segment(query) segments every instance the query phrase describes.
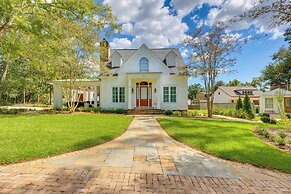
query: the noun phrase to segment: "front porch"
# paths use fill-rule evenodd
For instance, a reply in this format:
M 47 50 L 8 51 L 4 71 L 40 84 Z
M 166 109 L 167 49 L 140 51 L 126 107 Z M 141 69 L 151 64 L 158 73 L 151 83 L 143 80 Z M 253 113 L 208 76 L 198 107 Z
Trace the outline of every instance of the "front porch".
M 62 109 L 65 103 L 68 107 L 68 103 L 72 100 L 69 99 L 72 99 L 74 104 L 75 105 L 87 107 L 92 107 L 96 108 L 100 106 L 100 79 L 95 79 L 89 80 L 85 79 L 83 80 L 79 79 L 74 81 L 66 80 L 57 80 L 52 82 L 53 88 L 53 107 L 56 109 Z
M 151 110 L 152 109 L 159 109 L 161 108 L 160 103 L 161 99 L 160 98 L 161 91 L 160 84 L 160 77 L 161 73 L 157 72 L 153 73 L 153 72 L 149 73 L 143 72 L 145 73 L 127 73 L 128 87 L 128 98 L 127 96 L 128 102 L 128 110 L 136 109 L 143 109 L 143 110 L 147 109 Z

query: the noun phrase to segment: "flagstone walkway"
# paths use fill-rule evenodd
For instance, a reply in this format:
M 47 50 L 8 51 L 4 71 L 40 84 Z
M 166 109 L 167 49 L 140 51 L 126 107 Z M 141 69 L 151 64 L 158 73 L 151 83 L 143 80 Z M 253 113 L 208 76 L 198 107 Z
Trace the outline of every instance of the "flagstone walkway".
M 54 192 L 59 193 L 63 192 L 68 193 L 86 193 L 90 192 L 101 193 L 267 193 L 291 193 L 291 175 L 258 168 L 252 166 L 221 160 L 192 149 L 171 139 L 163 130 L 153 116 L 136 116 L 126 132 L 118 138 L 105 144 L 84 150 L 61 155 L 55 157 L 17 164 L 4 166 L 0 166 L 0 193 L 49 193 Z

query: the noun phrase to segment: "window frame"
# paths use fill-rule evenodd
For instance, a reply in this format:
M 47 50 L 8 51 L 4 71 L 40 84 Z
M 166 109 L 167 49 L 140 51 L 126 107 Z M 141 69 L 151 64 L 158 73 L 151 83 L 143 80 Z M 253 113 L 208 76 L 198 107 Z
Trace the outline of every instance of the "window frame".
M 139 61 L 139 72 L 149 72 L 149 61 L 146 57 L 142 57 Z
M 273 109 L 274 107 L 274 102 L 273 98 L 265 98 L 265 109 Z M 267 100 L 268 101 L 271 100 L 271 104 L 269 101 L 267 104 Z M 270 105 L 272 106 L 269 106 Z
M 112 87 L 112 103 L 125 103 L 126 97 L 125 98 L 126 94 L 125 87 L 121 86 L 122 87 Z
M 176 103 L 177 101 L 177 87 L 175 86 L 164 86 L 163 89 L 163 102 L 166 103 Z

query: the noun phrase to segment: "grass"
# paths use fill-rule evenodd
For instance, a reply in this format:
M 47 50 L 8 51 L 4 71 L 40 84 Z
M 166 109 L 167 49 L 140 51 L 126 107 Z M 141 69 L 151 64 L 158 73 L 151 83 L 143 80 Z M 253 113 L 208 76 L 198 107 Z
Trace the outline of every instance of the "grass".
M 131 117 L 122 115 L 98 114 L 38 114 L 34 115 L 0 115 L 0 164 L 19 162 L 44 157 L 51 156 L 62 153 L 82 149 L 106 142 L 120 135 L 128 126 L 132 119 Z
M 194 110 L 187 110 L 190 112 L 194 112 L 206 115 L 208 114 L 207 110 L 196 110 L 192 109 Z
M 174 138 L 179 141 L 208 153 L 224 159 L 238 161 L 244 163 L 249 163 L 257 166 L 280 170 L 284 172 L 291 173 L 291 154 L 285 153 L 265 143 L 253 134 L 252 130 L 255 128 L 255 124 L 251 123 L 230 121 L 201 119 L 179 118 L 159 118 L 158 120 L 167 133 Z

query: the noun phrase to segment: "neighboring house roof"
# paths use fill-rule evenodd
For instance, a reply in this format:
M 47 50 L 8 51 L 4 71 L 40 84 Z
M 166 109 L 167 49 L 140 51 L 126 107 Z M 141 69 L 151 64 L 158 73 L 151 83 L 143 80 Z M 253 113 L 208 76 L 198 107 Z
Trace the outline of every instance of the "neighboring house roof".
M 178 75 L 182 74 L 187 73 L 187 70 L 179 49 L 175 48 L 159 48 L 155 49 L 150 49 L 153 53 L 155 55 L 171 70 L 174 74 Z M 138 49 L 112 49 L 110 53 L 112 53 L 111 56 L 112 56 L 113 53 L 118 52 L 120 55 L 123 61 L 123 64 L 133 55 L 137 52 Z M 166 56 L 172 51 L 174 51 L 177 55 L 177 66 L 172 67 L 168 67 L 166 63 Z M 119 67 L 115 68 L 111 68 L 111 73 L 112 75 L 116 74 L 119 68 Z M 111 66 L 111 58 L 112 57 L 110 57 L 108 65 Z
M 273 96 L 272 97 L 277 95 L 279 93 L 283 93 L 285 97 L 286 96 L 290 96 L 291 98 L 291 92 L 289 91 L 278 88 L 276 89 L 262 94 L 262 96 L 271 96 L 269 97 Z
M 219 86 L 218 88 L 222 90 L 224 92 L 231 97 L 245 96 L 243 95 L 246 95 L 241 92 L 244 91 L 250 91 L 253 93 L 249 93 L 247 94 L 251 97 L 258 97 L 264 92 L 258 91 L 259 90 L 254 87 L 250 86 Z

